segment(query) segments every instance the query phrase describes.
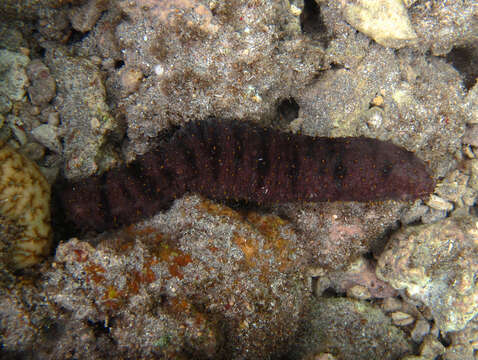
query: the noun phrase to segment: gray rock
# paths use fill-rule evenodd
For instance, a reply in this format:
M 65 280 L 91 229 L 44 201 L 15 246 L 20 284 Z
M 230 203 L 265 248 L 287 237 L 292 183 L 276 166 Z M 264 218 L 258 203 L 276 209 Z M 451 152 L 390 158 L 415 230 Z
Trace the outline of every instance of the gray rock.
M 35 59 L 28 65 L 27 69 L 27 73 L 30 81 L 30 85 L 28 88 L 28 93 L 32 104 L 40 106 L 45 104 L 51 101 L 55 95 L 56 91 L 56 86 L 55 79 L 51 75 L 49 70 L 39 59 Z
M 366 302 L 341 298 L 319 298 L 311 307 L 305 319 L 302 332 L 293 351 L 288 355 L 287 359 L 303 359 L 313 354 L 325 352 L 329 349 L 334 349 L 337 358 L 363 360 L 377 359 L 392 360 L 411 353 L 413 348 L 411 342 L 406 337 L 405 333 L 391 323 L 390 319 L 379 309 Z
M 465 144 L 469 144 L 473 146 L 478 147 L 478 124 L 473 124 L 468 127 L 463 138 L 463 143 Z
M 398 290 L 404 290 L 411 299 L 418 300 L 430 308 L 434 319 L 442 332 L 462 330 L 472 318 L 478 314 L 478 303 L 476 299 L 478 295 L 478 288 L 475 280 L 478 270 L 478 265 L 476 261 L 478 253 L 478 223 L 473 216 L 455 218 L 449 218 L 434 224 L 405 228 L 395 233 L 380 258 L 377 265 L 377 276 Z
M 111 156 L 116 161 L 108 152 L 103 152 L 105 137 L 118 131 L 118 125 L 111 113 L 106 101 L 106 92 L 103 84 L 102 75 L 98 67 L 88 60 L 80 58 L 71 57 L 58 51 L 55 56 L 51 56 L 49 66 L 57 82 L 57 95 L 55 105 L 61 117 L 60 131 L 62 136 L 68 139 L 64 144 L 65 167 L 64 167 L 65 175 L 70 178 L 78 177 L 104 170 L 105 164 L 110 162 Z
M 58 128 L 54 126 L 48 124 L 44 124 L 39 126 L 32 130 L 32 135 L 38 142 L 46 147 L 52 151 L 58 153 L 61 151 L 61 145 L 58 138 Z
M 430 330 L 430 326 L 429 322 L 423 319 L 421 319 L 416 322 L 414 327 L 412 331 L 411 332 L 411 336 L 413 340 L 417 343 L 421 343 L 426 335 L 429 334 Z
M 28 78 L 26 72 L 26 68 L 30 61 L 28 57 L 20 53 L 14 52 L 4 49 L 0 49 L 0 94 L 6 97 L 11 101 L 21 101 L 25 95 L 25 89 L 28 84 Z
M 92 29 L 101 15 L 101 13 L 107 9 L 108 2 L 104 0 L 89 0 L 84 4 L 80 6 L 73 7 L 69 12 L 69 17 L 73 28 L 78 31 L 82 32 L 86 32 L 92 30 Z

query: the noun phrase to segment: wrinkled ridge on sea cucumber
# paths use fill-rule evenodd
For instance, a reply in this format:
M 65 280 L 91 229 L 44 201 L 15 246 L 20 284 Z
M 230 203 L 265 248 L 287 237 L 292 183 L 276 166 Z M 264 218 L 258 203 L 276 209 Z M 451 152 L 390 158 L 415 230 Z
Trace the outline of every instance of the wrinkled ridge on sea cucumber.
M 223 200 L 243 200 L 263 204 L 300 201 L 370 201 L 388 199 L 408 200 L 423 197 L 433 191 L 435 183 L 425 163 L 407 150 L 388 142 L 362 137 L 337 138 L 313 137 L 288 133 L 258 126 L 250 122 L 210 119 L 205 121 L 190 122 L 175 132 L 170 139 L 160 142 L 156 148 L 138 158 L 127 166 L 76 182 L 60 181 L 55 187 L 55 201 L 70 222 L 82 230 L 91 229 L 101 231 L 134 222 L 169 207 L 174 200 L 187 192 L 195 192 L 212 199 Z

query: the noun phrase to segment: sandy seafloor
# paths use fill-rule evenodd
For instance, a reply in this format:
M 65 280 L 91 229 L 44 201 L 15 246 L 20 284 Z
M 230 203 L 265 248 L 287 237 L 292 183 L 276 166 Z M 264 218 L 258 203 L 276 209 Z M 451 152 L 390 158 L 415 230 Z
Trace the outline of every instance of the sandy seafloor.
M 11 215 L 0 203 L 0 358 L 14 359 L 478 359 L 478 250 L 478 82 L 478 5 L 477 1 L 385 0 L 206 1 L 200 0 L 1 0 L 0 7 L 0 141 L 37 164 L 50 184 L 61 176 L 73 180 L 102 173 L 130 161 L 152 148 L 161 130 L 210 117 L 248 121 L 290 132 L 316 136 L 364 136 L 392 142 L 409 150 L 428 163 L 437 182 L 433 195 L 417 201 L 294 203 L 260 207 L 218 203 L 191 193 L 177 200 L 170 209 L 131 226 L 99 234 L 89 232 L 63 237 L 64 230 L 53 226 L 54 241 L 49 255 L 33 266 L 15 272 L 10 265 L 15 246 L 34 221 Z M 15 205 L 20 197 L 8 197 L 4 186 L 11 181 L 0 173 L 0 198 Z M 27 176 L 24 169 L 12 169 L 20 178 Z

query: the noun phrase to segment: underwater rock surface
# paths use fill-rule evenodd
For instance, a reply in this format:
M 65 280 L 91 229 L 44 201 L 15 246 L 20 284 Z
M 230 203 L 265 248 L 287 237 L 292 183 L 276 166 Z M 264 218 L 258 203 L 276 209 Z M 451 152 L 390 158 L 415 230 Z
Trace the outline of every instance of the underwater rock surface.
M 375 0 L 354 1 L 312 0 L 271 1 L 161 0 L 108 1 L 100 0 L 5 0 L 0 25 L 0 139 L 38 164 L 50 184 L 62 173 L 72 182 L 122 167 L 156 148 L 161 131 L 209 118 L 251 120 L 259 126 L 315 137 L 367 137 L 402 146 L 427 163 L 437 182 L 432 198 L 414 201 L 281 203 L 252 208 L 228 201 L 229 207 L 195 196 L 185 196 L 172 202 L 172 207 L 132 226 L 99 234 L 89 233 L 70 239 L 54 225 L 56 254 L 33 266 L 15 271 L 0 266 L 0 358 L 27 359 L 174 357 L 178 359 L 282 359 L 301 343 L 302 331 L 318 317 L 314 303 L 334 310 L 342 301 L 344 311 L 326 311 L 327 330 L 310 331 L 310 346 L 299 347 L 305 360 L 381 354 L 392 346 L 400 347 L 396 360 L 473 359 L 478 349 L 478 322 L 470 295 L 469 271 L 463 265 L 474 266 L 474 250 L 435 244 L 437 238 L 416 246 L 412 255 L 414 266 L 430 269 L 430 301 L 409 297 L 406 290 L 393 287 L 396 278 L 412 287 L 414 279 L 406 265 L 390 281 L 377 279 L 376 262 L 393 246 L 388 241 L 420 224 L 440 224 L 451 216 L 458 233 L 470 228 L 468 219 L 477 219 L 478 151 L 475 126 L 478 122 L 477 23 L 475 0 L 386 0 L 400 7 L 398 20 L 412 39 L 403 40 L 364 16 L 356 29 L 346 19 L 346 7 L 358 4 L 378 4 Z M 0 214 L 0 234 L 8 245 L 26 227 Z M 441 294 L 464 311 L 464 316 L 435 300 Z M 433 250 L 437 266 L 430 266 L 430 257 L 417 255 Z M 387 18 L 387 12 L 378 8 L 377 19 Z M 345 326 L 355 313 L 357 321 Z

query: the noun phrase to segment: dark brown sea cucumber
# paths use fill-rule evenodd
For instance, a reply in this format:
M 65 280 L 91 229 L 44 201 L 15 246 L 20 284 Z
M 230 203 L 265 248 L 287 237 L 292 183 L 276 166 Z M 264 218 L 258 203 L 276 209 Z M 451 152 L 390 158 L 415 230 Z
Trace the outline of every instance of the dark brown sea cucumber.
M 338 138 L 312 137 L 282 132 L 273 129 L 260 127 L 252 123 L 211 119 L 203 121 L 190 122 L 175 132 L 169 140 L 163 141 L 153 150 L 139 157 L 127 166 L 76 182 L 60 181 L 54 186 L 54 196 L 55 216 L 63 216 L 80 231 L 91 230 L 101 231 L 132 223 L 169 207 L 174 200 L 187 192 L 196 192 L 212 199 L 224 200 L 229 199 L 243 200 L 263 204 L 300 201 L 370 201 L 388 199 L 410 200 L 423 197 L 432 192 L 435 184 L 425 163 L 410 152 L 391 143 L 363 137 Z

